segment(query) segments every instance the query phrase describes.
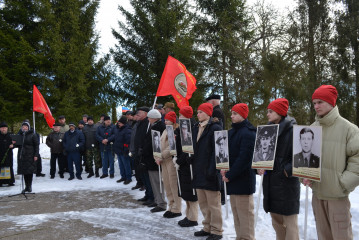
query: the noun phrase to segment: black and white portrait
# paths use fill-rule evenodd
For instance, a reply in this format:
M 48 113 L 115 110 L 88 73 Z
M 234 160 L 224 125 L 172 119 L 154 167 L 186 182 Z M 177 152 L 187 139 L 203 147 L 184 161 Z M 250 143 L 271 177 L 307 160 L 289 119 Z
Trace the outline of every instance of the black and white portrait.
M 216 131 L 214 132 L 215 142 L 215 152 L 216 164 L 224 163 L 228 163 L 229 162 L 228 145 L 228 133 L 225 129 L 224 131 Z
M 180 118 L 179 121 L 180 125 L 180 129 L 181 141 L 182 146 L 186 146 L 188 145 L 192 146 L 192 135 L 191 130 L 190 119 L 188 119 Z
M 176 144 L 174 134 L 173 126 L 171 125 L 166 125 L 167 134 L 168 140 L 170 151 L 176 150 Z
M 276 146 L 278 135 L 278 131 L 279 127 L 277 123 L 272 125 L 262 125 L 257 127 L 257 130 L 255 146 L 253 158 L 253 162 L 272 161 L 274 161 L 275 157 Z
M 293 155 L 294 153 L 293 160 L 293 167 L 296 168 L 302 167 L 309 168 L 320 168 L 320 156 L 321 152 L 320 150 L 321 142 L 320 144 L 321 138 L 321 133 L 316 127 L 306 126 L 296 126 L 295 131 L 293 131 Z
M 161 153 L 161 148 L 160 137 L 160 133 L 159 131 L 151 130 L 152 136 L 152 142 L 153 152 L 156 153 Z

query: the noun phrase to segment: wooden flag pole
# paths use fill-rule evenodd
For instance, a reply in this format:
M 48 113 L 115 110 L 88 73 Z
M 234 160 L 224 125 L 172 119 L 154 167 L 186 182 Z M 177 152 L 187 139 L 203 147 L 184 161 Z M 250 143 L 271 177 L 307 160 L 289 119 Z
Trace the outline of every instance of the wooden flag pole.
M 261 196 L 262 190 L 262 186 L 264 175 L 265 174 L 261 175 L 260 185 L 259 188 L 259 192 L 257 200 L 257 206 L 255 216 L 255 222 L 254 226 L 255 228 L 258 221 L 258 213 L 260 205 Z
M 161 169 L 160 165 L 158 165 L 159 177 L 160 189 L 160 193 L 162 193 L 162 182 L 161 173 Z
M 191 177 L 191 181 L 193 181 L 193 175 L 192 164 L 190 164 L 190 169 Z M 195 195 L 195 191 L 193 188 L 193 195 Z M 189 152 L 189 157 L 191 157 L 191 155 Z

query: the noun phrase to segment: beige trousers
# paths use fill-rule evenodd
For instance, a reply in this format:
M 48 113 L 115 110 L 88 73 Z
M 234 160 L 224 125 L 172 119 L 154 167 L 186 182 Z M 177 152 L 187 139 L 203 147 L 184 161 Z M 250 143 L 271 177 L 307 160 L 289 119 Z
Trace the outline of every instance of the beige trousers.
M 236 234 L 236 240 L 255 240 L 254 217 L 254 206 L 253 195 L 230 195 L 230 201 L 233 215 L 234 223 Z
M 350 202 L 348 198 L 343 199 L 339 200 L 320 200 L 313 195 L 312 200 L 312 206 L 316 222 L 316 226 L 317 230 L 318 240 L 352 240 L 353 238 L 351 220 L 350 206 Z
M 187 219 L 189 219 L 191 221 L 198 221 L 198 201 L 192 202 L 194 201 L 186 201 L 186 215 Z
M 279 240 L 299 240 L 298 218 L 297 214 L 287 216 L 274 213 L 270 213 L 272 218 L 272 225 L 276 233 L 276 239 Z
M 166 194 L 168 201 L 168 208 L 167 210 L 172 212 L 175 213 L 181 213 L 181 202 L 182 198 L 178 196 L 178 190 L 177 177 L 176 170 L 173 163 L 171 159 L 165 159 L 161 162 L 162 174 L 163 182 Z
M 221 235 L 223 231 L 222 227 L 223 221 L 222 223 L 221 202 L 221 198 L 220 191 L 212 191 L 200 189 L 196 189 L 197 193 L 199 206 L 202 213 L 204 217 L 204 220 L 202 221 L 203 227 L 204 225 L 203 230 L 212 234 Z

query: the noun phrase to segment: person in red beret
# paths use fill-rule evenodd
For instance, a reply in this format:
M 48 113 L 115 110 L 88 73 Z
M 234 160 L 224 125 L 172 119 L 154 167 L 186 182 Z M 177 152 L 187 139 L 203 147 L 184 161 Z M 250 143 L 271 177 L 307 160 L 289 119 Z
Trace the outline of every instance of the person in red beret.
M 312 126 L 322 126 L 322 143 L 321 182 L 313 182 L 307 179 L 303 179 L 303 184 L 311 187 L 313 195 L 312 200 L 313 211 L 315 216 L 318 240 L 353 239 L 351 219 L 349 194 L 359 185 L 359 130 L 357 126 L 351 123 L 340 115 L 338 107 L 336 103 L 338 95 L 337 89 L 331 85 L 322 85 L 313 92 L 312 100 L 316 114 L 315 121 Z
M 198 123 L 195 124 L 193 131 L 193 140 L 194 154 L 192 162 L 193 166 L 193 184 L 197 191 L 198 201 L 201 211 L 204 217 L 202 230 L 198 231 L 193 234 L 196 236 L 208 236 L 207 239 L 210 240 L 221 239 L 223 230 L 222 227 L 221 200 L 221 195 L 220 191 L 221 185 L 221 177 L 220 173 L 216 168 L 214 131 L 218 131 L 222 130 L 221 122 L 212 120 L 213 106 L 209 103 L 202 103 L 197 110 Z
M 222 170 L 221 172 L 223 181 L 227 183 L 227 194 L 230 195 L 230 202 L 232 210 L 234 223 L 236 234 L 236 239 L 242 239 L 255 240 L 254 220 L 254 208 L 253 193 L 255 192 L 256 176 L 255 172 L 251 167 L 255 142 L 256 129 L 247 119 L 249 111 L 247 104 L 243 103 L 234 105 L 231 112 L 232 128 L 228 131 L 229 163 L 229 171 Z
M 267 108 L 267 117 L 270 124 L 279 124 L 279 129 L 273 170 L 265 170 L 261 169 L 257 171 L 261 175 L 265 174 L 263 180 L 263 206 L 266 213 L 270 212 L 272 220 L 272 225 L 276 233 L 276 240 L 283 240 L 289 239 L 294 240 L 299 240 L 298 218 L 300 203 L 300 183 L 298 178 L 292 176 L 293 126 L 296 122 L 294 118 L 287 116 L 287 112 L 289 107 L 289 103 L 287 99 L 283 98 L 278 98 L 270 103 Z
M 181 199 L 178 193 L 177 176 L 176 169 L 172 161 L 172 156 L 170 152 L 170 142 L 174 142 L 174 134 L 167 131 L 167 127 L 163 132 L 161 136 L 161 157 L 155 157 L 156 163 L 161 166 L 163 181 L 164 186 L 168 202 L 168 206 L 167 210 L 163 215 L 163 217 L 168 218 L 173 218 L 178 217 L 182 215 L 181 210 Z M 179 126 L 176 122 L 177 117 L 175 111 L 171 111 L 165 114 L 165 126 L 171 125 L 174 131 Z

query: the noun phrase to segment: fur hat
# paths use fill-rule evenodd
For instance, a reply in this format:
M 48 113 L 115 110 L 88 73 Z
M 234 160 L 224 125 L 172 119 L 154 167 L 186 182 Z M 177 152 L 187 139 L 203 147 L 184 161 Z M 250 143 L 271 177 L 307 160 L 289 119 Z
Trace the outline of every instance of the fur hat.
M 105 116 L 104 119 L 104 121 L 110 120 L 112 119 L 108 116 Z

